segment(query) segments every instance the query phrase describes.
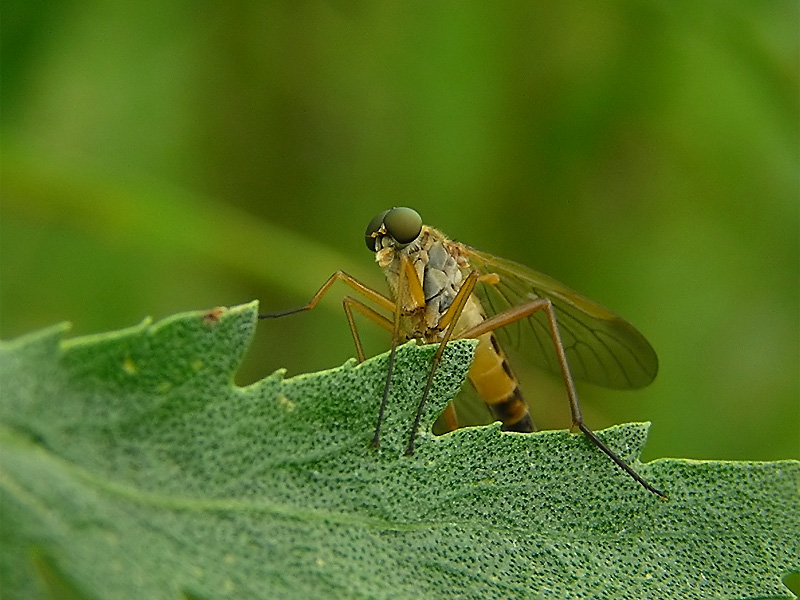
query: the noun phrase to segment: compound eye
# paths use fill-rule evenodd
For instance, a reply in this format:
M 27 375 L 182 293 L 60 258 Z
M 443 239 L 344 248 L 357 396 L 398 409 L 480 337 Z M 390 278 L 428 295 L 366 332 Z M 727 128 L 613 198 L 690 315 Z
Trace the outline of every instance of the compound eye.
M 369 250 L 374 252 L 377 250 L 376 245 L 377 240 L 375 236 L 383 225 L 384 223 L 384 217 L 391 211 L 387 210 L 373 217 L 366 229 L 365 236 L 365 241 Z
M 411 208 L 401 207 L 390 209 L 383 217 L 383 223 L 385 226 L 387 234 L 399 243 L 404 245 L 410 243 L 418 237 L 422 228 L 422 220 L 419 214 Z

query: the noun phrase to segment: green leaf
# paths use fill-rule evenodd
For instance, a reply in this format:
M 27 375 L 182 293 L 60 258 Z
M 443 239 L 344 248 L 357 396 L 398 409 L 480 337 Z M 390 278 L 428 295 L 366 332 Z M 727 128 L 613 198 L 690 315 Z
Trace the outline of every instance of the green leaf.
M 464 429 L 437 438 L 427 432 L 437 413 L 462 385 L 475 347 L 469 340 L 450 343 L 437 374 L 414 456 L 403 455 L 409 429 L 434 348 L 407 344 L 399 349 L 380 450 L 369 447 L 387 366 L 387 354 L 365 362 L 285 380 L 281 371 L 245 389 L 231 382 L 255 327 L 256 305 L 252 304 L 225 311 L 190 313 L 112 333 L 64 341 L 61 326 L 3 344 L 0 365 L 2 380 L 0 577 L 5 598 L 555 598 L 791 598 L 779 578 L 800 568 L 799 462 L 745 463 L 661 460 L 645 465 L 638 461 L 649 425 L 629 424 L 599 432 L 605 441 L 653 483 L 670 494 L 666 502 L 642 489 L 580 435 L 556 430 L 533 434 L 503 433 L 497 425 Z

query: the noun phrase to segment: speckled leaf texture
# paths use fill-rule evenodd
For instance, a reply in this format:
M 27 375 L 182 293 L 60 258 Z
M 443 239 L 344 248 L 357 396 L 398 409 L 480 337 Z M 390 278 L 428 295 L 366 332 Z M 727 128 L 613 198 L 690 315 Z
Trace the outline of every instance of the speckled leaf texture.
M 631 423 L 599 432 L 605 441 L 670 497 L 664 502 L 635 484 L 582 436 L 559 430 L 534 434 L 501 433 L 497 425 L 465 429 L 438 438 L 426 433 L 437 413 L 462 385 L 475 347 L 468 341 L 451 343 L 436 377 L 415 455 L 403 455 L 408 431 L 434 349 L 408 344 L 400 348 L 380 451 L 369 447 L 388 361 L 386 356 L 288 380 L 278 373 L 246 388 L 235 387 L 232 378 L 255 328 L 257 307 L 251 304 L 227 310 L 184 314 L 117 332 L 63 341 L 63 326 L 2 344 L 0 581 L 3 598 L 170 599 L 278 599 L 533 598 L 654 599 L 791 598 L 780 577 L 800 568 L 800 462 L 745 463 L 660 460 L 645 465 L 637 461 L 649 427 Z

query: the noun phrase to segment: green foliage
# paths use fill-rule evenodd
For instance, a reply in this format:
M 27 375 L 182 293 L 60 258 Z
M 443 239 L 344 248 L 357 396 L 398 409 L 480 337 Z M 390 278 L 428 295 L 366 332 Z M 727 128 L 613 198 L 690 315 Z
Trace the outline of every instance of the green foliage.
M 9 339 L 68 317 L 76 334 L 116 329 L 147 314 L 165 316 L 194 306 L 233 305 L 254 297 L 269 299 L 266 311 L 300 306 L 337 268 L 379 287 L 383 278 L 363 245 L 363 231 L 371 216 L 394 205 L 412 205 L 429 224 L 466 243 L 541 270 L 629 319 L 657 349 L 661 368 L 655 384 L 633 394 L 581 389 L 590 420 L 598 426 L 630 420 L 654 420 L 644 456 L 771 460 L 800 457 L 800 389 L 796 372 L 800 359 L 800 201 L 800 3 L 795 0 L 708 2 L 692 0 L 613 0 L 605 2 L 301 2 L 294 0 L 223 2 L 12 2 L 0 2 L 0 336 Z M 250 382 L 280 365 L 305 373 L 341 363 L 353 353 L 335 291 L 317 314 L 264 328 L 237 379 Z M 565 426 L 561 389 L 552 396 L 536 385 L 536 422 L 549 429 Z M 387 348 L 379 337 L 370 355 Z
M 61 342 L 62 326 L 3 344 L 0 365 L 2 381 L 1 578 L 6 598 L 567 598 L 790 598 L 779 577 L 800 567 L 799 463 L 746 463 L 661 460 L 642 465 L 638 460 L 649 425 L 629 424 L 599 432 L 606 442 L 670 497 L 664 502 L 635 484 L 581 436 L 558 430 L 526 435 L 500 432 L 497 425 L 465 429 L 439 437 L 426 433 L 437 413 L 463 384 L 474 346 L 468 341 L 452 342 L 437 373 L 415 455 L 402 454 L 433 349 L 410 344 L 400 347 L 380 450 L 369 447 L 388 356 L 286 380 L 281 371 L 247 388 L 235 387 L 231 380 L 254 331 L 256 307 L 252 304 L 221 312 L 181 314 L 152 326 L 149 322 L 123 331 Z

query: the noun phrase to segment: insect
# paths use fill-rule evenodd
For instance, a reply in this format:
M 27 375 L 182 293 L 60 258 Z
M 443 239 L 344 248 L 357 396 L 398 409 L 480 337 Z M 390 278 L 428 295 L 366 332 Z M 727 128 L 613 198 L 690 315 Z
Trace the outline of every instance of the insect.
M 396 349 L 401 340 L 413 338 L 438 345 L 409 436 L 406 454 L 412 454 L 422 413 L 439 362 L 449 339 L 478 338 L 474 360 L 467 378 L 505 431 L 531 432 L 536 430 L 528 406 L 497 338 L 514 326 L 533 362 L 561 375 L 565 385 L 574 425 L 623 470 L 646 489 L 662 498 L 666 496 L 636 473 L 584 423 L 573 377 L 609 388 L 640 388 L 652 382 L 658 370 L 658 361 L 654 349 L 634 327 L 610 311 L 547 276 L 523 266 L 451 240 L 436 229 L 423 225 L 419 213 L 407 207 L 396 207 L 374 216 L 365 233 L 365 243 L 384 272 L 391 293 L 389 297 L 368 287 L 341 270 L 333 274 L 306 305 L 293 310 L 263 315 L 259 318 L 276 318 L 312 309 L 338 279 L 376 306 L 390 313 L 391 319 L 359 299 L 345 295 L 342 303 L 353 336 L 359 361 L 366 359 L 354 319 L 354 311 L 393 333 L 389 364 L 373 440 L 375 447 L 380 445 L 380 432 L 390 388 Z M 451 402 L 443 416 L 450 430 L 458 427 L 458 418 Z

